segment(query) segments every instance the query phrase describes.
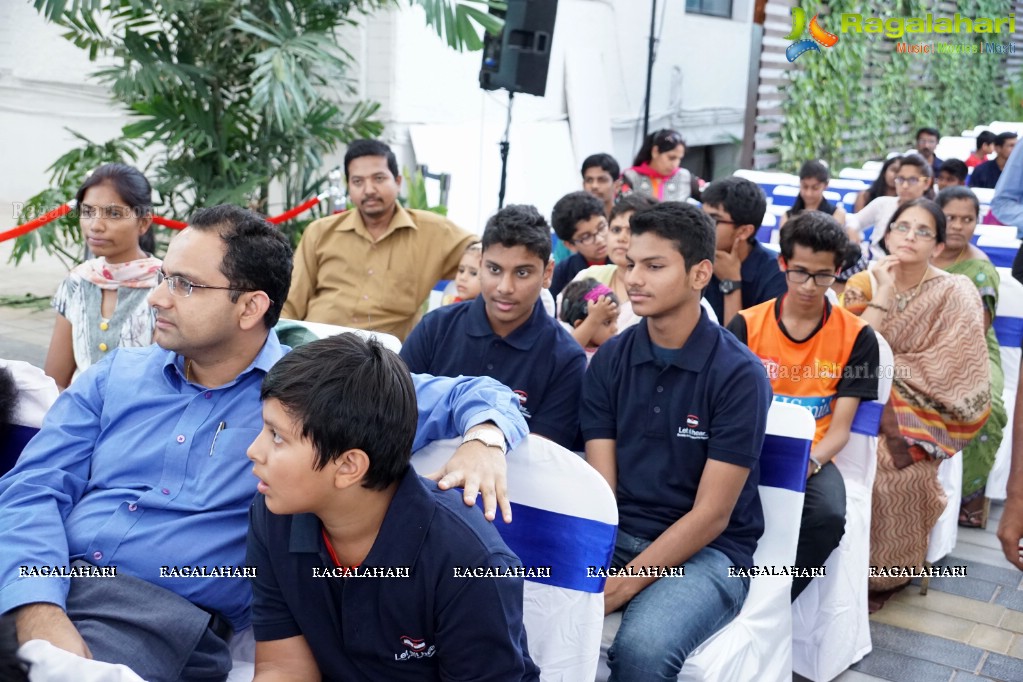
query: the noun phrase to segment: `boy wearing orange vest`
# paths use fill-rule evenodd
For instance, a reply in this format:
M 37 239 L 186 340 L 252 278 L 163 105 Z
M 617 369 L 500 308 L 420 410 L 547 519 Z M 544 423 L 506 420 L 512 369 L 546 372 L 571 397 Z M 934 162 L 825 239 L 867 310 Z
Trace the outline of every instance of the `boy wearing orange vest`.
M 879 355 L 878 342 L 872 329 L 862 319 L 827 301 L 826 290 L 835 282 L 849 239 L 833 217 L 817 211 L 805 212 L 787 222 L 781 232 L 779 265 L 785 273 L 788 290 L 784 295 L 739 312 L 727 327 L 761 359 L 771 382 L 775 400 L 802 405 L 813 413 L 817 423 L 807 474 L 807 483 L 795 565 L 807 568 L 821 567 L 839 543 L 844 532 L 846 499 L 844 482 L 832 459 L 847 443 L 853 418 L 861 400 L 877 399 Z M 792 601 L 809 585 L 810 578 L 793 579 Z

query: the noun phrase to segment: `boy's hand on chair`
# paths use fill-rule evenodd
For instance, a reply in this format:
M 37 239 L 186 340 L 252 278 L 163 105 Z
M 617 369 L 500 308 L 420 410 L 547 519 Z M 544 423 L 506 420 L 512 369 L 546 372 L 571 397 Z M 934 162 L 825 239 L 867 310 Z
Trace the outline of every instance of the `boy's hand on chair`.
M 479 494 L 483 495 L 483 508 L 486 519 L 493 522 L 499 505 L 504 523 L 512 523 L 512 514 L 507 492 L 507 464 L 504 455 L 496 448 L 488 446 L 479 441 L 469 441 L 459 446 L 443 468 L 426 477 L 438 482 L 438 487 L 444 490 L 460 486 L 464 488 L 464 502 L 470 506 L 474 505 Z

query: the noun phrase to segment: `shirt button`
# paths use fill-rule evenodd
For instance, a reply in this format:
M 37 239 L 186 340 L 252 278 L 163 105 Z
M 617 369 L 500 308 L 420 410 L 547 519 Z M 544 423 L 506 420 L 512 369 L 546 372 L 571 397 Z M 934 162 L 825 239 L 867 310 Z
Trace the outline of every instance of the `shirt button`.
M 176 440 L 179 444 L 185 442 L 185 436 L 179 434 L 176 438 Z
M 655 388 L 658 393 L 662 393 L 664 389 L 663 390 L 663 386 L 659 386 Z
M 136 503 L 133 503 L 129 504 L 128 509 L 129 511 L 134 512 L 136 511 L 138 507 Z
M 654 413 L 658 413 L 658 415 L 661 411 L 661 409 L 658 405 L 657 407 L 654 407 Z
M 164 488 L 160 491 L 165 495 L 169 495 L 170 494 L 170 490 L 166 488 Z
M 99 328 L 103 331 L 105 331 L 109 329 L 109 324 L 106 322 L 102 322 L 99 324 Z
M 107 344 L 103 343 L 98 344 L 98 349 L 103 352 L 107 352 L 108 348 Z
M 204 396 L 206 399 L 210 399 L 212 396 L 212 392 L 208 391 L 206 392 L 205 392 Z
M 92 556 L 95 560 L 99 560 L 103 558 L 103 553 L 100 551 L 95 551 Z
M 364 295 L 363 298 L 364 300 L 368 300 L 369 298 L 369 296 L 368 295 Z
M 373 275 L 374 273 L 373 269 L 369 269 L 367 272 L 368 275 Z
M 493 364 L 488 364 L 487 367 L 488 370 L 493 370 L 494 367 Z

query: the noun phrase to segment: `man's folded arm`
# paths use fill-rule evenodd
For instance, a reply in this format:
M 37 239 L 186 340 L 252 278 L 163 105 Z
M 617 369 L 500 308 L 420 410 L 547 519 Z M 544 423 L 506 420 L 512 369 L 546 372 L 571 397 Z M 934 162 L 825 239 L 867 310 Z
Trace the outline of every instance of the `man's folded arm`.
M 470 428 L 488 421 L 494 423 L 505 435 L 509 450 L 517 446 L 529 431 L 519 408 L 518 397 L 508 388 L 490 377 L 438 377 L 422 374 L 413 374 L 419 413 L 419 419 L 412 451 L 420 449 L 433 441 L 461 436 Z

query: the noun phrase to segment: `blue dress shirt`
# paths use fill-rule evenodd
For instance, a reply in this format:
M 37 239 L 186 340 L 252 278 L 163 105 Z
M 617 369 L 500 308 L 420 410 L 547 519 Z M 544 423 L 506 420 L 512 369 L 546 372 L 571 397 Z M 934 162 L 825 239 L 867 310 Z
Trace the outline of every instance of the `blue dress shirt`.
M 1023 150 L 1023 143 L 1015 148 L 1001 173 L 995 188 L 995 194 L 991 204 L 991 210 L 999 221 L 1006 225 L 1012 225 L 1017 227 L 1017 237 L 1023 238 Z
M 70 579 L 19 576 L 20 566 L 65 566 L 78 558 L 153 582 L 203 607 L 223 613 L 238 631 L 248 626 L 251 591 L 246 578 L 161 578 L 163 566 L 244 566 L 248 510 L 257 485 L 245 452 L 263 426 L 259 393 L 264 374 L 288 351 L 272 331 L 256 358 L 234 381 L 211 390 L 185 380 L 181 356 L 156 346 L 118 349 L 81 376 L 53 405 L 39 434 L 28 444 L 14 469 L 0 480 L 0 547 L 0 613 L 36 601 L 64 606 Z M 512 447 L 527 433 L 514 394 L 490 379 L 414 377 L 419 407 L 419 423 L 414 449 L 434 439 L 455 437 L 471 426 L 490 420 L 499 425 Z

